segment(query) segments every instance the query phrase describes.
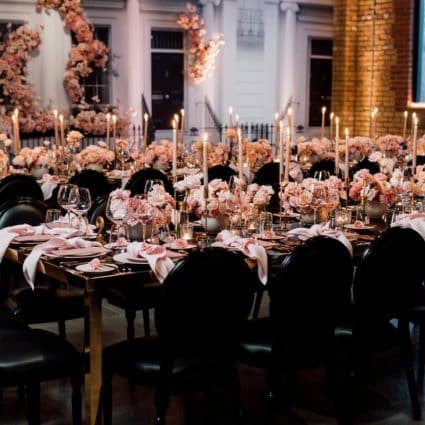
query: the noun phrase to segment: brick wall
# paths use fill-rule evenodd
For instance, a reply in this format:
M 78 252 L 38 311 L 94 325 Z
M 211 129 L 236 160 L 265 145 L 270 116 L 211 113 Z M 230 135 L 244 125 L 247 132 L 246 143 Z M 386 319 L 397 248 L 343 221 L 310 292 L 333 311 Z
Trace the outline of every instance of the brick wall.
M 414 20 L 414 0 L 375 0 L 375 19 L 373 19 L 373 8 L 374 0 L 334 0 L 334 32 L 333 111 L 341 117 L 341 126 L 349 128 L 352 135 L 369 135 L 371 109 L 375 107 L 379 109 L 377 124 L 377 134 L 390 133 L 401 133 L 403 125 L 403 114 L 412 99 L 413 82 Z M 425 114 L 419 113 L 420 121 L 425 127 Z

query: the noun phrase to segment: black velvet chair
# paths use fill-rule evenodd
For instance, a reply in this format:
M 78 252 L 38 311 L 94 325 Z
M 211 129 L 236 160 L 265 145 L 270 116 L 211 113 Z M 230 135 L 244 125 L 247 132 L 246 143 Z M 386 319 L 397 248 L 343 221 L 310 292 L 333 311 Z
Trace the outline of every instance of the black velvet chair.
M 325 171 L 329 173 L 330 175 L 334 175 L 335 173 L 335 163 L 333 160 L 327 159 L 323 159 L 314 163 L 311 167 L 308 173 L 309 177 L 313 178 L 316 172 Z
M 20 287 L 18 278 L 22 275 L 21 266 L 5 262 L 0 266 L 3 278 L 1 284 L 2 288 L 0 292 L 8 295 L 4 301 L 7 308 L 11 313 L 28 323 L 35 323 L 58 322 L 58 326 L 61 336 L 65 337 L 65 320 L 82 317 L 84 313 L 84 303 L 82 291 L 58 287 L 56 283 L 45 279 L 38 281 L 34 291 L 25 283 L 23 287 Z M 37 225 L 44 222 L 46 206 L 42 201 L 26 198 L 12 199 L 0 205 L 0 228 L 18 224 L 25 224 Z M 18 285 L 17 289 L 12 287 Z
M 363 169 L 367 169 L 371 174 L 375 174 L 380 172 L 380 168 L 378 163 L 376 162 L 372 162 L 367 158 L 365 158 L 357 163 L 351 170 L 350 174 L 353 175 L 358 171 L 362 170 Z
M 0 181 L 0 204 L 4 202 L 16 198 L 23 197 L 34 198 L 32 199 L 43 201 L 43 194 L 39 185 L 33 177 L 25 175 L 16 174 L 14 175 L 10 175 L 6 177 Z
M 106 195 L 110 192 L 112 188 L 105 175 L 99 171 L 87 169 L 73 175 L 69 180 L 69 184 L 74 184 L 79 187 L 83 187 L 89 189 L 93 201 L 98 197 Z
M 96 219 L 101 216 L 104 220 L 105 224 L 111 225 L 109 224 L 111 224 L 109 220 L 106 216 L 106 207 L 109 195 L 105 195 L 97 198 L 93 200 L 92 206 L 88 212 L 87 215 L 88 220 L 90 224 L 96 224 Z
M 413 411 L 413 417 L 418 421 L 421 417 L 421 412 L 413 367 L 413 355 L 409 327 L 409 321 L 418 319 L 417 315 L 423 319 L 424 315 L 425 296 L 423 258 L 425 251 L 425 242 L 419 234 L 410 229 L 396 227 L 387 231 L 374 241 L 364 254 L 362 259 L 357 268 L 354 281 L 353 292 L 357 318 L 354 335 L 359 359 L 368 366 L 375 352 L 383 351 L 389 348 L 398 346 L 406 374 Z M 390 323 L 390 319 L 398 319 L 397 329 Z
M 72 403 L 73 425 L 82 425 L 81 406 L 81 388 L 83 377 L 82 357 L 70 344 L 52 333 L 42 330 L 32 330 L 0 309 L 0 387 L 17 386 L 24 386 L 27 394 L 27 416 L 29 425 L 40 425 L 40 382 L 56 379 L 70 378 L 72 387 Z
M 286 257 L 277 275 L 269 284 L 270 306 L 270 318 L 248 321 L 245 327 L 240 350 L 240 359 L 243 363 L 254 366 L 267 368 L 267 379 L 270 408 L 274 405 L 277 397 L 282 398 L 287 407 L 293 405 L 293 396 L 291 390 L 296 371 L 308 367 L 325 366 L 326 376 L 331 396 L 335 403 L 336 415 L 340 424 L 352 424 L 352 410 L 350 404 L 351 332 L 349 327 L 343 327 L 349 324 L 351 301 L 350 296 L 353 268 L 351 256 L 345 246 L 335 239 L 320 236 L 308 240 Z
M 270 162 L 262 166 L 258 171 L 253 179 L 253 183 L 256 183 L 260 185 L 269 185 L 273 187 L 275 193 L 272 196 L 268 208 L 271 211 L 275 212 L 279 211 L 279 195 L 280 187 L 279 168 L 279 164 L 274 162 Z M 292 181 L 291 177 L 289 181 Z
M 228 166 L 224 165 L 216 165 L 208 169 L 208 180 L 210 181 L 214 179 L 220 179 L 229 183 L 232 176 L 236 176 L 237 172 Z
M 165 424 L 165 420 L 169 397 L 172 392 L 183 394 L 190 400 L 196 391 L 206 390 L 221 382 L 229 383 L 234 399 L 234 414 L 239 416 L 239 382 L 235 365 L 240 327 L 249 314 L 255 288 L 255 276 L 240 255 L 217 248 L 212 248 L 204 251 L 191 253 L 173 269 L 163 283 L 160 301 L 157 311 L 157 325 L 159 336 L 137 339 L 132 342 L 122 342 L 104 349 L 103 400 L 105 424 L 110 424 L 112 401 L 111 382 L 114 372 L 131 379 L 136 383 L 156 388 L 156 407 L 157 411 L 156 424 Z M 187 411 L 188 423 L 191 412 Z
M 130 190 L 132 196 L 139 194 L 143 194 L 145 189 L 145 185 L 148 180 L 159 180 L 163 181 L 165 190 L 169 193 L 173 195 L 174 191 L 172 184 L 165 174 L 158 170 L 149 168 L 145 168 L 138 171 L 134 174 L 126 184 L 125 189 Z

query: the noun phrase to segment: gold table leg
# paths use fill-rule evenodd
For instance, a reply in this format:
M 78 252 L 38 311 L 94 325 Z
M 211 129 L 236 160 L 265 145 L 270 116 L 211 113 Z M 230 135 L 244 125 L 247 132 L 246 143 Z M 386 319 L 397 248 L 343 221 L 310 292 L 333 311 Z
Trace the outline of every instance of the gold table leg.
M 85 299 L 85 307 L 86 311 L 85 320 L 85 352 L 88 363 L 85 378 L 86 419 L 86 424 L 93 425 L 101 423 L 101 395 L 102 373 L 102 350 L 103 346 L 102 339 L 102 299 L 96 291 L 87 291 Z

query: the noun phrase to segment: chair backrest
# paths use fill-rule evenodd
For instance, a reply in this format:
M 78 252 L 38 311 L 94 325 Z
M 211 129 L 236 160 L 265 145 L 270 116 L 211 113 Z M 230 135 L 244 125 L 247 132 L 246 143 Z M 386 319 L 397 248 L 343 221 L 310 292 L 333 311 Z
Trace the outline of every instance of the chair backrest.
M 149 168 L 145 168 L 138 171 L 134 174 L 127 183 L 125 189 L 130 190 L 132 196 L 138 194 L 144 194 L 145 185 L 147 180 L 162 180 L 164 184 L 164 188 L 168 193 L 173 194 L 174 190 L 172 185 L 165 174 L 158 170 Z
M 372 162 L 367 158 L 365 158 L 357 163 L 352 169 L 351 172 L 353 175 L 358 171 L 364 169 L 368 169 L 371 174 L 375 174 L 380 172 L 380 168 L 378 163 L 376 162 Z
M 406 309 L 420 302 L 420 295 L 424 293 L 423 283 L 424 275 L 423 259 L 425 254 L 425 242 L 419 234 L 411 229 L 395 227 L 388 230 L 375 240 L 365 252 L 356 270 L 353 288 L 354 303 L 358 309 L 368 315 L 375 315 L 400 314 Z
M 220 179 L 229 183 L 232 176 L 234 176 L 238 173 L 234 170 L 228 166 L 224 165 L 216 165 L 208 169 L 208 180 L 210 181 L 214 179 Z
M 25 175 L 14 174 L 16 175 L 10 175 L 1 180 L 0 185 L 0 203 L 1 203 L 14 198 L 27 197 L 40 200 L 41 202 L 43 199 L 43 194 L 40 186 L 33 177 Z
M 279 187 L 279 181 L 280 183 L 279 174 L 279 163 L 270 162 L 270 163 L 265 164 L 259 169 L 254 178 L 253 182 L 262 185 L 271 185 L 274 187 Z
M 326 171 L 330 173 L 330 175 L 334 174 L 335 170 L 335 163 L 333 160 L 327 159 L 323 159 L 318 161 L 312 165 L 309 171 L 309 177 L 313 178 L 315 173 L 319 171 Z
M 162 339 L 176 353 L 189 351 L 211 355 L 233 355 L 242 322 L 247 318 L 252 305 L 256 284 L 255 274 L 250 269 L 242 256 L 219 248 L 210 248 L 203 251 L 191 253 L 171 271 L 163 283 L 161 297 L 157 313 L 157 327 Z
M 17 199 L 12 199 L 1 204 L 0 205 L 0 229 L 12 225 L 23 224 L 38 225 L 44 221 L 47 208 L 47 205 L 43 202 L 36 199 L 28 198 L 21 198 Z
M 91 196 L 93 200 L 100 196 L 108 194 L 111 190 L 111 186 L 104 174 L 98 171 L 94 170 L 87 169 L 75 174 L 69 179 L 69 183 L 82 187 L 89 189 Z
M 318 236 L 307 240 L 293 251 L 283 262 L 276 278 L 271 281 L 269 286 L 270 302 L 270 316 L 278 339 L 301 336 L 305 333 L 317 337 L 331 335 L 337 325 L 343 321 L 351 303 L 351 287 L 353 272 L 353 264 L 351 256 L 347 248 L 340 242 L 335 239 L 323 236 Z
M 111 224 L 109 220 L 106 216 L 105 212 L 108 199 L 108 195 L 99 197 L 93 201 L 93 204 L 90 210 L 88 211 L 87 216 L 90 224 L 96 224 L 96 220 L 99 216 L 103 217 L 105 223 Z

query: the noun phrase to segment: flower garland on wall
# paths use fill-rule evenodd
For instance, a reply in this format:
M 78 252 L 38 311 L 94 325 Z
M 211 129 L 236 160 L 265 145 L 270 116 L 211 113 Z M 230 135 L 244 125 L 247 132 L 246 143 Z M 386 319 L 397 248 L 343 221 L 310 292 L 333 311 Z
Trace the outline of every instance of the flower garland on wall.
M 189 38 L 189 53 L 188 74 L 189 80 L 195 84 L 201 83 L 214 69 L 215 60 L 221 48 L 224 44 L 224 35 L 216 32 L 211 40 L 206 41 L 204 37 L 206 33 L 204 20 L 197 14 L 197 7 L 190 3 L 186 3 L 186 11 L 178 14 L 177 22 L 179 26 L 188 32 Z
M 93 71 L 93 67 L 105 69 L 108 59 L 108 50 L 104 43 L 98 40 L 94 39 L 94 30 L 93 25 L 89 22 L 81 4 L 79 0 L 37 0 L 37 11 L 57 9 L 64 21 L 65 26 L 74 36 L 78 43 L 71 48 L 64 78 L 68 94 L 73 104 L 84 103 L 84 89 L 80 84 L 80 78 L 88 77 Z

